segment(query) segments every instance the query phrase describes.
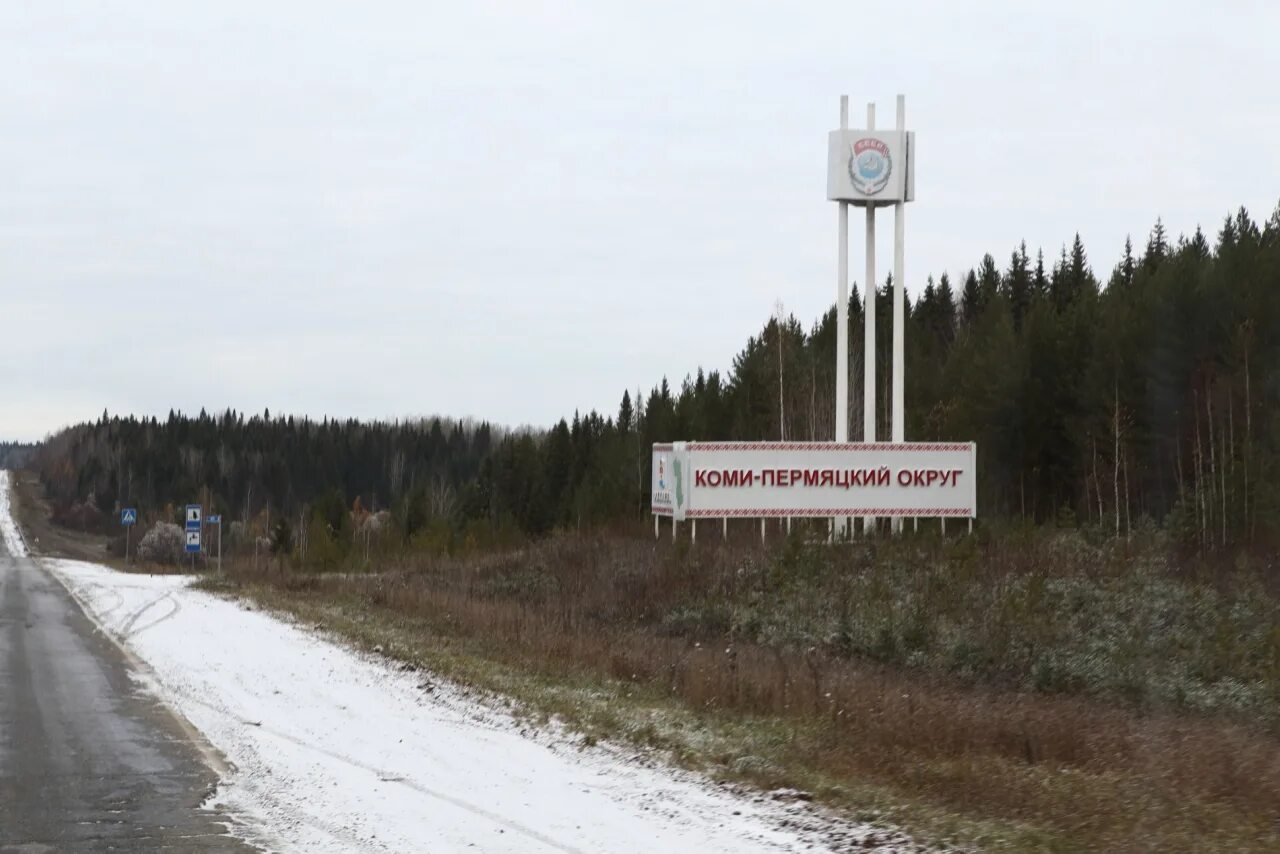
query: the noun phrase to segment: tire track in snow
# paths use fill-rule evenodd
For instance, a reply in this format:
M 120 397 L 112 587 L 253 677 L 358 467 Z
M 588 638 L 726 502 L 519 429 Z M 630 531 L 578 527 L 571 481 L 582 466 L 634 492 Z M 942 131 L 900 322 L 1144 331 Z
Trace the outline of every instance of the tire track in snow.
M 110 596 L 115 602 L 108 607 L 100 609 L 98 613 L 102 619 L 124 605 L 124 597 L 119 591 L 95 582 L 90 582 L 87 586 L 93 589 L 102 591 L 104 596 Z
M 144 613 L 152 607 L 167 599 L 172 607 L 167 613 L 139 627 L 135 625 L 122 637 L 131 638 L 176 616 L 181 610 L 181 604 L 175 596 L 168 595 L 151 604 L 139 614 Z M 137 623 L 135 617 L 133 622 Z
M 121 628 L 116 632 L 121 639 L 127 639 L 161 623 L 173 617 L 181 610 L 181 606 L 171 592 L 168 592 L 149 601 L 131 614 Z M 135 629 L 138 620 L 155 606 L 165 600 L 169 601 L 173 607 L 168 613 L 140 627 Z

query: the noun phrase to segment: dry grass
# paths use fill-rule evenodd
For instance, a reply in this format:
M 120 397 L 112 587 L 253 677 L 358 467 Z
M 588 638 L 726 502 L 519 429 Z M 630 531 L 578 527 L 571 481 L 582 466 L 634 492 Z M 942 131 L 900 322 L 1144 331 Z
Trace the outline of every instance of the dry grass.
M 483 687 L 503 691 L 592 732 L 671 750 L 685 762 L 764 785 L 803 785 L 846 807 L 874 805 L 881 815 L 936 838 L 949 837 L 989 847 L 1114 850 L 1280 850 L 1280 740 L 1265 724 L 1025 690 L 996 668 L 988 678 L 961 677 L 934 669 L 870 662 L 836 644 L 760 643 L 732 619 L 672 619 L 696 603 L 719 601 L 734 609 L 769 606 L 769 596 L 787 596 L 776 574 L 810 571 L 752 546 L 724 547 L 695 556 L 631 539 L 590 540 L 564 537 L 521 551 L 464 559 L 420 558 L 392 573 L 340 575 L 279 574 L 234 567 L 230 581 L 270 602 Z M 834 580 L 815 577 L 809 587 L 821 589 Z
M 51 519 L 52 511 L 43 486 L 34 472 L 19 469 L 13 475 L 13 507 L 16 518 L 32 551 L 37 554 L 103 562 L 110 557 L 107 537 L 53 523 Z

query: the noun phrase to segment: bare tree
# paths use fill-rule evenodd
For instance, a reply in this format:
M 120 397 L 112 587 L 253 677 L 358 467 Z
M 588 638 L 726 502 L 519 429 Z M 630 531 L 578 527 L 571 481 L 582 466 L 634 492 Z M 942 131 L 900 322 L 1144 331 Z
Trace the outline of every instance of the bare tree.
M 437 518 L 449 518 L 453 513 L 455 501 L 455 493 L 453 488 L 443 476 L 437 474 L 432 480 L 428 493 L 428 505 L 431 516 Z
M 1121 452 L 1121 424 L 1118 394 L 1118 377 L 1113 381 L 1113 491 L 1114 501 L 1115 535 L 1119 538 L 1121 529 L 1120 474 Z
M 400 493 L 401 487 L 403 483 L 405 466 L 406 462 L 403 452 L 397 450 L 394 454 L 391 461 L 389 475 L 390 485 L 393 498 Z

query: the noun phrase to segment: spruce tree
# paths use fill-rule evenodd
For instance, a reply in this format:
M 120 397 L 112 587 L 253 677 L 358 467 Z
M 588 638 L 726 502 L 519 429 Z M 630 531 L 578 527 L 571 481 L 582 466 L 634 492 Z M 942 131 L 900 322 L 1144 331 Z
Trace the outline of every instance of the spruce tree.
M 983 306 L 983 296 L 975 273 L 972 269 L 966 274 L 961 301 L 961 314 L 963 323 L 968 326 L 974 323 L 980 314 Z
M 1005 276 L 1006 288 L 1011 308 L 1015 332 L 1021 331 L 1024 318 L 1031 304 L 1032 286 L 1025 240 L 1018 249 L 1012 253 L 1009 268 Z
M 1143 258 L 1143 269 L 1149 273 L 1154 272 L 1167 257 L 1169 249 L 1165 230 L 1161 218 L 1158 218 L 1149 237 Z
M 1132 285 L 1137 267 L 1137 262 L 1133 255 L 1131 238 L 1126 236 L 1123 255 L 1113 274 L 1109 287 L 1117 287 L 1126 289 Z
M 1049 292 L 1049 284 L 1045 269 L 1043 249 L 1038 249 L 1036 263 L 1032 283 L 1034 295 L 1040 297 L 1047 297 Z
M 979 268 L 978 275 L 979 292 L 981 296 L 981 305 L 985 307 L 994 301 L 1001 289 L 1001 277 L 993 257 L 989 252 L 983 258 Z
M 1072 246 L 1069 262 L 1067 280 L 1067 302 L 1072 303 L 1089 293 L 1096 291 L 1096 282 L 1088 265 L 1087 258 L 1080 235 L 1076 233 Z
M 633 411 L 629 390 L 624 390 L 618 414 L 617 425 L 619 432 L 625 434 L 629 433 L 632 427 Z
M 957 317 L 955 298 L 948 274 L 944 271 L 939 280 L 937 299 L 937 324 L 936 331 L 939 338 L 948 346 L 954 341 Z

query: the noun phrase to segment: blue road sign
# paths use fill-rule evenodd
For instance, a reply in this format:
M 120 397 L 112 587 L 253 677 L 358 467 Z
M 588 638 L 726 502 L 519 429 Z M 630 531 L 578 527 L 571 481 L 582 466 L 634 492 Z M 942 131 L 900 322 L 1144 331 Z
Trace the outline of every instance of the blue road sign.
M 221 514 L 212 514 L 207 517 L 208 524 L 215 525 L 221 525 Z
M 201 549 L 201 536 L 199 530 L 189 530 L 185 532 L 186 539 L 185 550 L 188 553 L 198 553 Z
M 121 524 L 125 526 L 131 526 L 136 524 L 137 518 L 137 512 L 136 508 L 125 508 L 121 510 Z
M 201 528 L 201 520 L 202 516 L 201 505 L 190 504 L 186 506 L 185 515 L 185 528 L 188 532 L 193 531 L 199 531 Z

